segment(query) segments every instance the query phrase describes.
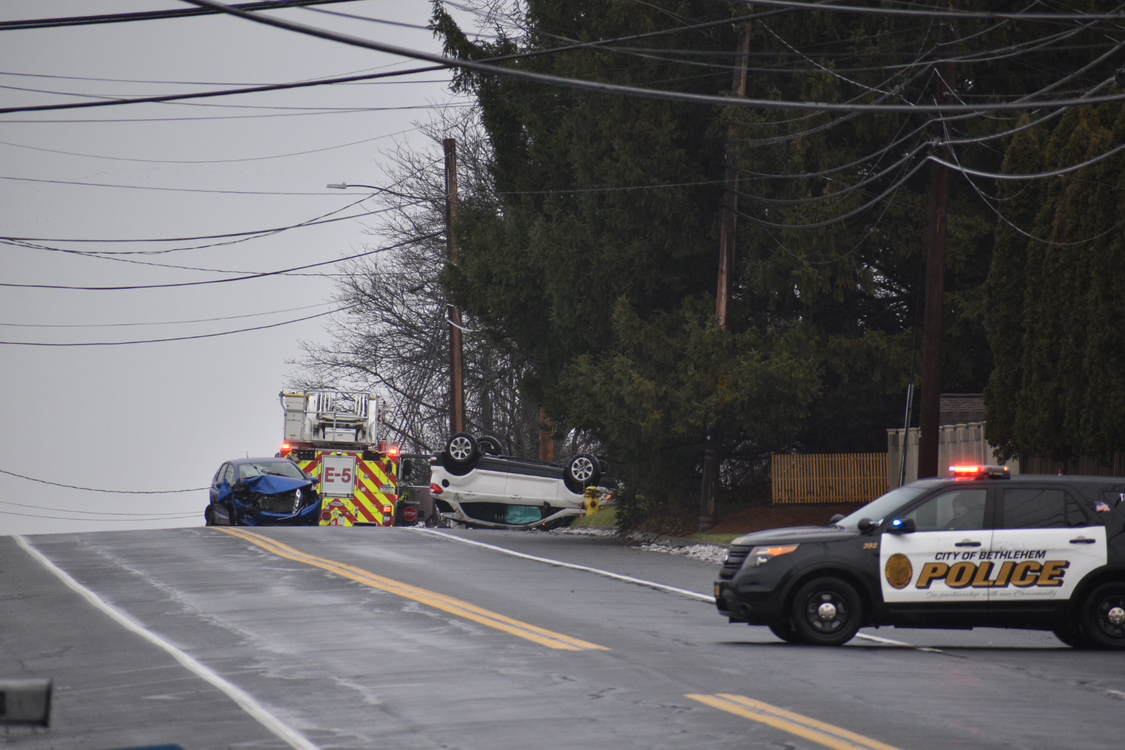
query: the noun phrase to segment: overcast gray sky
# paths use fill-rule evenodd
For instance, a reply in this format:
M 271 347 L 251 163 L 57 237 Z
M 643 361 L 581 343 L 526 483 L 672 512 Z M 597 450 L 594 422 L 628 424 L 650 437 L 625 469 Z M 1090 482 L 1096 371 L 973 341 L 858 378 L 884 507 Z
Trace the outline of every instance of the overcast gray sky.
M 273 455 L 280 445 L 283 418 L 278 396 L 296 369 L 287 361 L 301 357 L 300 341 L 327 341 L 323 317 L 229 336 L 132 345 L 79 345 L 197 336 L 282 323 L 332 310 L 333 265 L 289 275 L 180 287 L 159 286 L 230 278 L 335 260 L 376 245 L 366 230 L 378 223 L 375 217 L 294 228 L 241 242 L 189 238 L 289 227 L 331 214 L 351 216 L 376 207 L 374 202 L 353 206 L 365 192 L 328 190 L 327 183 L 386 184 L 386 154 L 401 143 L 430 148 L 414 125 L 434 118 L 434 108 L 456 103 L 443 70 L 377 83 L 348 84 L 173 103 L 137 104 L 90 109 L 0 114 L 0 232 L 5 284 L 64 287 L 149 286 L 158 288 L 126 290 L 3 287 L 0 296 L 3 416 L 0 425 L 0 535 L 200 525 L 209 480 L 222 460 L 245 455 Z M 419 67 L 417 61 L 325 41 L 227 16 L 0 31 L 0 108 L 214 90 Z M 424 27 L 430 15 L 429 1 L 368 0 L 322 7 L 397 24 L 344 19 L 305 8 L 284 11 L 289 20 L 432 53 L 441 46 Z M 116 0 L 0 1 L 0 22 L 191 7 L 184 3 Z

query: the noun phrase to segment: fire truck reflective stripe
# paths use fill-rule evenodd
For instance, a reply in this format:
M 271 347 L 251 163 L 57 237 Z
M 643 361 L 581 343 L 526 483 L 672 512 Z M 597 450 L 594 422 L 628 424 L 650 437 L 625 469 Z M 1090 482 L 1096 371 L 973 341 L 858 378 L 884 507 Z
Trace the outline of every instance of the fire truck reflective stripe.
M 519 621 L 448 596 L 383 577 L 351 565 L 311 555 L 260 534 L 236 527 L 212 527 L 260 547 L 281 557 L 320 568 L 365 585 L 415 601 L 492 628 L 559 650 L 609 650 L 608 648 Z
M 742 696 L 729 694 L 708 695 L 688 694 L 686 697 L 712 707 L 776 728 L 835 750 L 898 750 L 892 746 L 839 727 L 759 701 Z
M 352 497 L 334 498 L 324 498 L 324 507 L 329 513 L 321 519 L 321 525 L 337 525 L 352 526 L 358 523 L 381 525 L 392 525 L 395 505 L 397 498 L 393 493 L 384 492 L 385 488 L 394 488 L 397 483 L 397 462 L 391 459 L 366 459 L 356 456 L 356 469 L 355 493 Z M 322 478 L 323 463 L 322 458 L 339 452 L 325 450 L 317 453 L 315 458 L 297 462 L 299 466 L 311 477 Z M 341 501 L 343 505 L 330 503 L 331 499 Z

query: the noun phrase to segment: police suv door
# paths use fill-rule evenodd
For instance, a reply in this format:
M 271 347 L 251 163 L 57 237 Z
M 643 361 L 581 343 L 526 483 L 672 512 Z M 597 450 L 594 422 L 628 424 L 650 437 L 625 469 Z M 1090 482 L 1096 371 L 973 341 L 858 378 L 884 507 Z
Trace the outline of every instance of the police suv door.
M 888 609 L 900 615 L 914 613 L 932 622 L 934 617 L 969 610 L 986 612 L 988 604 L 988 589 L 980 586 L 977 561 L 982 550 L 989 550 L 992 542 L 988 484 L 964 482 L 931 496 L 893 519 L 899 522 L 913 522 L 914 531 L 901 533 L 887 529 L 881 534 L 880 546 L 881 590 Z
M 1063 485 L 1046 483 L 1040 485 L 1021 482 L 998 490 L 998 516 L 990 550 L 982 555 L 980 565 L 992 567 L 985 578 L 990 581 L 989 594 L 993 608 L 996 612 L 1052 608 L 1070 597 L 1075 587 L 1087 573 L 1105 564 L 1107 557 L 1106 529 L 1086 506 Z

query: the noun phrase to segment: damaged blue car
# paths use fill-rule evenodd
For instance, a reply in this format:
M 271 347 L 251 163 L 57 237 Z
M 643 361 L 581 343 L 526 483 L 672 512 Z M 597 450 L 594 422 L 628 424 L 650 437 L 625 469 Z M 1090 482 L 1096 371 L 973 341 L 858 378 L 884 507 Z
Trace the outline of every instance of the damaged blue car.
M 206 526 L 243 525 L 318 525 L 321 512 L 321 499 L 316 490 L 318 480 L 307 475 L 293 462 L 285 458 L 248 458 L 229 461 L 223 464 L 214 475 L 209 492 L 209 503 L 204 513 Z

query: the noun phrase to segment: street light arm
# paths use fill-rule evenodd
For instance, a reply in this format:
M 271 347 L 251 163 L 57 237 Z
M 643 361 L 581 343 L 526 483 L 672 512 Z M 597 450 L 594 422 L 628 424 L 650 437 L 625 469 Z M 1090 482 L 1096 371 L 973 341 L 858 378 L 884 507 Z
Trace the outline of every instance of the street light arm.
M 337 189 L 364 188 L 391 195 L 405 199 L 414 201 L 423 200 L 418 196 L 414 196 L 401 193 L 383 187 L 364 184 L 350 184 L 345 182 L 343 183 L 330 183 L 325 186 L 330 189 Z

